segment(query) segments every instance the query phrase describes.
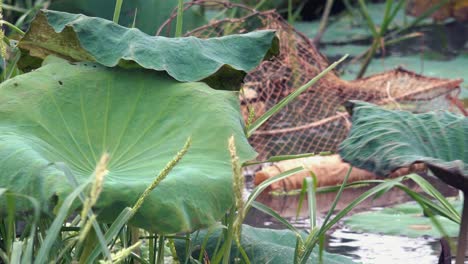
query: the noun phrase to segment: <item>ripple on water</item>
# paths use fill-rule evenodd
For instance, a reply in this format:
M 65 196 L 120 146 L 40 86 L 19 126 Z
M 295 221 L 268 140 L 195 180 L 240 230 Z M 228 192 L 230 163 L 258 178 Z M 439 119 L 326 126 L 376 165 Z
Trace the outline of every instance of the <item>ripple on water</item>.
M 355 233 L 346 229 L 342 229 L 334 232 L 329 238 L 326 250 L 331 253 L 335 253 L 345 255 L 350 257 L 357 261 L 360 261 L 367 264 L 378 263 L 394 263 L 417 264 L 430 264 L 437 263 L 438 259 L 438 253 L 440 249 L 439 243 L 437 239 L 427 237 L 415 238 L 411 238 L 399 236 L 393 236 L 365 233 Z

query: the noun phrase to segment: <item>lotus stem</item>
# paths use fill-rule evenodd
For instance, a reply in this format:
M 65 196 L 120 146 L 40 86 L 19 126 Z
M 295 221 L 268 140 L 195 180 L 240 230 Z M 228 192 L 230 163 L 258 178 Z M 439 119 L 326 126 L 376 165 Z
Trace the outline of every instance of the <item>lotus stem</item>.
M 465 260 L 467 249 L 468 243 L 468 201 L 466 200 L 467 194 L 468 193 L 464 192 L 464 198 L 462 216 L 459 235 L 458 240 L 457 251 L 456 260 L 455 264 L 463 264 Z

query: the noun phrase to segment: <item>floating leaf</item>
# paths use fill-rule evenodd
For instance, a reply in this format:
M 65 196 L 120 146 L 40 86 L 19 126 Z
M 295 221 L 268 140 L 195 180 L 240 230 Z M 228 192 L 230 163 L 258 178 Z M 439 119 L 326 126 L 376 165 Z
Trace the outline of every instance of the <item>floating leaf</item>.
M 227 148 L 228 137 L 234 135 L 239 158 L 241 162 L 255 158 L 255 154 L 244 135 L 237 92 L 215 90 L 203 83 L 179 83 L 164 73 L 141 69 L 108 68 L 92 63 L 71 63 L 55 58 L 47 58 L 44 66 L 32 72 L 15 77 L 0 85 L 0 160 L 2 167 L 0 174 L 0 188 L 7 188 L 14 192 L 27 193 L 47 205 L 57 197 L 59 204 L 73 189 L 62 172 L 55 166 L 54 162 L 63 162 L 68 165 L 80 184 L 89 179 L 101 154 L 108 151 L 110 157 L 108 168 L 109 172 L 105 179 L 102 193 L 95 207 L 103 221 L 111 221 L 126 207 L 131 207 L 156 176 L 181 148 L 188 137 L 193 139 L 192 146 L 182 160 L 150 195 L 132 220 L 131 224 L 159 233 L 185 232 L 209 225 L 220 219 L 233 202 L 230 158 Z
M 293 263 L 297 237 L 295 233 L 289 230 L 277 230 L 251 227 L 247 225 L 242 225 L 242 231 L 241 244 L 243 248 L 248 256 L 251 263 L 263 263 L 276 264 Z M 331 264 L 334 263 L 355 263 L 350 259 L 340 255 L 323 252 L 323 263 Z M 211 258 L 216 247 L 220 233 L 219 231 L 210 235 L 206 248 L 209 257 Z M 192 235 L 192 241 L 194 248 L 202 244 L 207 232 L 204 230 L 199 233 L 198 236 Z M 185 260 L 185 247 L 186 243 L 182 240 L 176 241 L 177 252 L 181 260 Z M 309 257 L 310 263 L 318 263 L 318 248 L 317 246 Z M 234 245 L 231 252 L 231 263 L 235 263 L 234 258 L 241 255 Z M 192 253 L 193 257 L 198 258 L 199 251 Z M 306 234 L 303 232 L 303 239 L 305 239 Z
M 355 166 L 375 173 L 382 176 L 387 175 L 399 168 L 408 166 L 419 161 L 425 163 L 435 175 L 448 184 L 464 191 L 468 190 L 468 148 L 464 147 L 468 145 L 468 118 L 448 112 L 432 112 L 420 114 L 415 114 L 405 111 L 385 109 L 372 104 L 359 101 L 352 101 L 348 108 L 352 116 L 352 127 L 347 139 L 340 146 L 340 154 L 343 159 Z
M 355 214 L 346 219 L 345 223 L 351 230 L 359 232 L 365 232 L 378 233 L 390 235 L 399 235 L 411 237 L 429 236 L 436 237 L 441 237 L 442 235 L 438 230 L 436 226 L 434 226 L 429 217 L 424 216 L 423 211 L 420 205 L 414 202 L 410 202 L 388 208 L 384 208 L 377 211 L 364 212 Z M 459 230 L 459 225 L 442 216 L 435 216 L 450 237 L 456 237 Z M 461 202 L 457 201 L 454 205 L 461 212 Z
M 51 54 L 77 61 L 91 61 L 110 67 L 118 65 L 129 67 L 141 67 L 158 71 L 166 71 L 170 76 L 179 81 L 184 82 L 198 81 L 203 80 L 216 89 L 238 90 L 245 74 L 256 67 L 263 59 L 277 52 L 276 40 L 274 31 L 259 31 L 246 34 L 207 39 L 199 39 L 194 37 L 178 38 L 171 38 L 150 36 L 134 28 L 126 28 L 104 19 L 75 14 L 44 10 L 39 13 L 33 21 L 29 30 L 18 45 L 21 49 L 29 51 L 29 55 L 37 59 L 26 56 L 19 62 L 24 67 L 38 67 L 37 62 Z

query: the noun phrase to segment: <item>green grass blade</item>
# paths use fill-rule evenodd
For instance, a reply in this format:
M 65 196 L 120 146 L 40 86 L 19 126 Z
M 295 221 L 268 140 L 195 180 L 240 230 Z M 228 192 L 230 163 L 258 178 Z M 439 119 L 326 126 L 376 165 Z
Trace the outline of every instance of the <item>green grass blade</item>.
M 296 233 L 297 234 L 301 233 L 285 219 L 279 215 L 279 214 L 269 207 L 261 203 L 254 201 L 252 204 L 252 206 L 258 210 L 263 212 L 267 214 L 276 219 L 276 220 L 284 225 L 290 230 Z
M 8 4 L 2 3 L 2 9 L 10 11 L 14 11 L 20 13 L 25 13 L 29 10 L 28 9 L 22 8 L 14 5 L 10 5 Z
M 400 42 L 414 38 L 423 37 L 424 35 L 423 33 L 419 32 L 414 32 L 412 33 L 406 34 L 402 36 L 388 40 L 385 40 L 385 44 L 387 47 L 393 45 L 400 43 Z
M 450 2 L 448 1 L 450 0 L 441 0 L 440 2 L 434 5 L 433 5 L 425 11 L 419 16 L 410 23 L 407 25 L 393 32 L 393 35 L 397 35 L 417 25 L 423 20 L 430 16 L 444 5 Z
M 402 190 L 414 200 L 419 201 L 436 213 L 447 218 L 448 219 L 456 223 L 460 224 L 461 220 L 460 215 L 457 211 L 455 215 L 453 213 L 437 203 L 430 199 L 410 189 L 406 186 L 402 184 L 400 184 L 395 186 L 399 188 Z
M 359 10 L 367 23 L 368 26 L 371 31 L 374 38 L 375 39 L 379 37 L 379 33 L 377 31 L 375 24 L 370 16 L 365 2 L 363 1 L 365 0 L 358 0 L 358 1 L 360 8 Z
M 21 258 L 23 246 L 23 242 L 21 241 L 15 241 L 13 244 L 12 249 L 10 261 L 9 263 L 12 264 L 20 264 L 21 262 Z
M 309 217 L 311 224 L 311 228 L 310 226 L 311 232 L 316 226 L 317 211 L 316 206 L 316 191 L 315 193 L 316 185 L 316 177 L 313 173 L 312 178 L 308 177 L 305 180 L 307 184 L 306 189 L 307 187 L 308 201 L 309 213 Z
M 373 196 L 378 193 L 382 190 L 385 189 L 389 189 L 389 186 L 395 186 L 399 184 L 400 180 L 401 179 L 396 179 L 394 180 L 390 180 L 376 186 L 365 192 L 353 201 L 346 207 L 341 211 L 329 222 L 327 224 L 325 227 L 324 231 L 329 229 L 348 213 L 355 207 L 365 200 Z
M 383 20 L 381 24 L 379 34 L 380 36 L 384 36 L 392 20 L 390 19 L 391 15 L 390 15 L 392 10 L 393 0 L 386 0 L 386 4 L 385 7 Z
M 426 205 L 422 199 L 418 199 L 423 197 L 424 196 L 418 195 L 413 198 L 420 206 L 421 206 L 422 210 L 428 214 L 429 218 L 432 223 L 440 233 L 443 236 L 441 237 L 449 238 L 448 234 L 447 233 L 440 222 L 434 215 L 431 210 L 427 210 L 428 206 L 427 208 Z
M 30 234 L 27 240 L 26 244 L 26 248 L 21 263 L 25 264 L 29 264 L 33 262 L 32 260 L 33 258 L 34 251 L 34 246 L 36 231 L 37 222 L 39 221 L 40 213 L 40 205 L 38 201 L 34 198 L 27 196 L 29 197 L 25 197 L 30 201 L 33 206 L 34 211 L 33 218 L 31 225 Z
M 212 233 L 218 229 L 222 229 L 223 227 L 221 224 L 217 223 L 216 224 L 208 228 L 208 229 L 201 245 L 200 254 L 198 260 L 201 263 L 203 259 L 204 254 L 208 241 L 208 240 Z
M 263 182 L 256 187 L 249 196 L 245 204 L 244 205 L 244 216 L 247 213 L 253 201 L 271 184 L 286 178 L 296 173 L 304 170 L 304 168 L 302 167 L 298 167 L 293 169 L 292 169 L 279 174 Z
M 74 201 L 79 195 L 86 187 L 88 185 L 84 184 L 74 189 L 66 198 L 63 202 L 52 224 L 48 230 L 44 241 L 39 250 L 36 258 L 34 263 L 41 264 L 49 262 L 49 253 L 59 234 L 62 226 L 67 217 L 70 210 Z
M 1 23 L 7 26 L 14 31 L 20 35 L 20 36 L 24 36 L 25 34 L 25 32 L 20 29 L 20 28 L 13 24 L 5 20 L 0 20 Z
M 307 192 L 307 187 L 306 189 L 307 183 L 305 178 L 303 181 L 303 182 L 301 190 L 299 195 L 299 199 L 297 208 L 296 213 L 296 222 L 299 217 L 302 207 L 306 192 Z
M 6 253 L 11 256 L 11 252 L 13 245 L 14 240 L 15 242 L 16 230 L 15 225 L 16 203 L 15 199 L 13 195 L 7 192 L 6 197 L 7 208 L 6 235 L 6 242 L 5 240 Z
M 0 263 L 7 263 L 9 262 L 9 258 L 5 252 L 0 248 L 0 261 L 1 259 Z M 1 262 L 2 261 L 4 262 Z
M 323 225 L 324 226 L 326 225 L 332 214 L 335 209 L 338 202 L 347 183 L 347 181 L 350 175 L 353 168 L 351 167 L 350 167 L 342 183 L 339 188 L 336 196 L 324 220 Z
M 104 239 L 107 246 L 114 238 L 116 238 L 121 231 L 125 224 L 131 219 L 133 215 L 133 210 L 129 207 L 125 207 L 119 215 L 114 221 L 111 226 L 104 235 Z M 90 254 L 86 261 L 86 263 L 94 263 L 101 253 L 101 251 L 97 246 Z
M 309 257 L 319 238 L 334 225 L 345 216 L 354 208 L 362 202 L 367 199 L 384 189 L 388 189 L 389 186 L 394 186 L 398 184 L 401 179 L 393 179 L 395 180 L 390 180 L 382 183 L 368 190 L 362 194 L 342 210 L 331 220 L 327 223 L 324 223 L 318 232 L 314 233 L 312 238 L 308 239 L 308 242 L 305 247 L 305 251 L 301 259 L 300 263 L 306 264 Z
M 398 12 L 403 6 L 406 1 L 404 0 L 400 0 L 397 5 L 388 18 L 388 21 L 393 21 L 394 17 L 395 18 L 398 13 Z
M 178 0 L 177 12 L 176 25 L 175 37 L 180 37 L 182 36 L 183 24 L 184 3 L 184 0 Z
M 131 28 L 135 28 L 136 26 L 136 21 L 138 13 L 138 9 L 136 7 L 135 12 Z
M 96 236 L 103 252 L 107 259 L 111 260 L 111 255 L 110 251 L 107 246 L 106 239 L 105 241 L 104 235 L 97 221 L 93 220 L 92 223 L 93 229 L 95 230 Z M 55 163 L 57 167 L 58 168 L 63 171 L 68 180 L 72 186 L 76 188 L 79 186 L 78 182 L 76 178 L 73 174 L 71 170 L 66 164 L 61 162 L 56 162 L 58 163 Z M 78 196 L 82 203 L 83 205 L 85 202 L 86 198 L 84 192 L 82 191 Z M 94 214 L 91 208 L 90 208 L 86 214 L 89 219 L 91 219 Z M 90 181 L 84 184 L 87 186 Z
M 337 61 L 332 64 L 311 80 L 284 98 L 277 104 L 271 108 L 265 113 L 252 123 L 247 132 L 247 137 L 249 137 L 262 125 L 272 116 L 278 112 L 282 109 L 293 100 L 296 98 L 314 84 L 320 79 L 348 57 L 348 55 L 344 55 L 341 59 Z
M 7 80 L 11 78 L 14 72 L 18 70 L 17 65 L 18 62 L 21 57 L 21 52 L 17 49 L 16 48 L 16 53 L 13 54 L 15 54 L 13 60 L 9 63 L 7 68 L 6 71 L 5 76 L 5 80 Z
M 156 263 L 159 264 L 164 264 L 164 247 L 165 237 L 162 235 L 161 234 L 158 238 L 157 258 Z
M 121 11 L 122 3 L 123 5 L 123 0 L 116 0 L 116 4 L 114 10 L 113 18 L 113 22 L 117 24 L 119 23 L 119 19 Z
M 9 195 L 29 200 L 31 202 L 33 210 L 33 217 L 31 222 L 30 220 L 30 233 L 27 239 L 24 243 L 26 243 L 26 248 L 22 254 L 21 263 L 28 264 L 32 263 L 33 250 L 34 246 L 36 230 L 37 222 L 39 221 L 40 211 L 40 205 L 38 201 L 34 198 L 29 196 L 24 195 L 15 193 L 10 193 Z M 0 188 L 0 197 L 6 193 L 7 189 L 3 188 Z
M 280 155 L 271 157 L 264 161 L 259 161 L 245 162 L 243 165 L 243 167 L 252 165 L 256 165 L 265 163 L 276 162 L 287 160 L 294 159 L 309 157 L 320 155 L 326 155 L 330 152 L 323 152 L 319 153 L 309 153 L 290 155 Z
M 132 263 L 148 264 L 152 264 L 150 262 L 133 252 L 132 253 L 131 251 L 130 256 L 133 259 L 137 261 Z
M 423 191 L 435 198 L 444 208 L 452 214 L 460 216 L 458 212 L 446 198 L 436 189 L 426 180 L 420 176 L 416 174 L 411 174 L 404 177 L 411 179 L 421 187 Z
M 247 264 L 251 264 L 250 259 L 249 259 L 247 254 L 241 244 L 238 244 L 238 249 L 242 257 L 243 263 Z
M 353 188 L 357 187 L 373 185 L 383 183 L 387 181 L 385 180 L 365 180 L 361 181 L 358 181 L 350 183 L 347 183 L 345 187 L 343 188 L 349 188 L 353 187 Z M 325 193 L 334 192 L 338 191 L 341 187 L 341 185 L 337 186 L 326 186 L 317 188 L 317 193 Z

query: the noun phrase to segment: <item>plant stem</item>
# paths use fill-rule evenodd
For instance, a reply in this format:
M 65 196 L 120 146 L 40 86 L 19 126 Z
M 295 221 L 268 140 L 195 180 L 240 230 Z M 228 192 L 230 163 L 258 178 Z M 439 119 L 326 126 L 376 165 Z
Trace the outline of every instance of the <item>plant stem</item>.
M 120 15 L 121 9 L 123 2 L 123 0 L 116 0 L 116 4 L 115 6 L 113 18 L 113 22 L 118 24 Z
M 357 76 L 356 75 L 356 79 L 362 78 L 364 75 L 369 65 L 379 46 L 379 42 L 378 39 L 374 39 L 373 43 L 362 65 Z
M 260 9 L 268 0 L 261 0 L 261 1 L 257 3 L 257 5 L 253 8 L 256 10 Z
M 25 34 L 25 32 L 20 29 L 20 28 L 5 20 L 1 20 L 0 23 L 9 27 L 16 32 L 22 36 L 26 35 Z
M 288 0 L 288 21 L 290 25 L 291 23 L 291 26 L 294 22 L 293 14 L 292 9 L 292 0 Z
M 184 2 L 183 0 L 179 0 L 178 3 L 177 17 L 176 24 L 176 28 L 175 37 L 180 37 L 182 36 L 183 18 L 183 12 Z
M 465 197 L 463 205 L 462 218 L 461 222 L 457 248 L 456 262 L 454 263 L 459 264 L 463 264 L 464 262 L 467 249 L 468 231 L 468 201 L 466 200 L 467 194 L 468 193 L 464 193 L 464 197 Z
M 158 248 L 157 259 L 156 263 L 159 264 L 164 264 L 164 247 L 165 237 L 162 235 L 161 234 L 158 238 Z
M 154 238 L 149 238 L 149 247 L 148 245 L 149 251 L 149 262 L 151 263 L 155 263 L 156 249 L 156 239 L 157 235 L 155 234 L 154 233 Z
M 320 23 L 318 32 L 313 41 L 315 44 L 319 44 L 322 37 L 325 31 L 327 25 L 330 12 L 333 5 L 334 0 L 327 0 L 326 3 L 326 4 Z

